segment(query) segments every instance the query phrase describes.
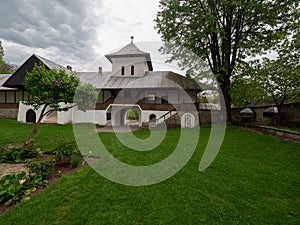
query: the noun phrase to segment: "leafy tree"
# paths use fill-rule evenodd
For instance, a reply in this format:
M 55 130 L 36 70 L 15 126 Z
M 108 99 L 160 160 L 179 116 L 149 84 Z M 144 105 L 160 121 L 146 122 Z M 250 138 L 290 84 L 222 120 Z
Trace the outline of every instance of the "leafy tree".
M 231 85 L 231 78 L 237 61 L 244 60 L 246 56 L 258 54 L 270 49 L 275 46 L 285 37 L 291 34 L 291 30 L 298 29 L 294 24 L 299 23 L 298 1 L 290 0 L 271 0 L 267 1 L 263 0 L 221 0 L 161 0 L 160 5 L 161 11 L 158 12 L 156 20 L 156 27 L 164 42 L 172 43 L 173 48 L 165 48 L 163 52 L 169 54 L 177 56 L 183 53 L 181 47 L 173 47 L 176 46 L 182 46 L 191 51 L 192 51 L 208 64 L 219 83 L 224 96 L 227 110 L 227 120 L 231 121 L 231 97 L 230 93 Z M 187 61 L 183 55 L 179 61 Z
M 260 61 L 251 61 L 253 62 L 239 64 L 236 68 L 232 77 L 231 84 L 231 91 L 232 105 L 235 107 L 242 108 L 252 104 L 256 105 L 259 101 L 267 95 L 266 91 L 261 85 L 260 75 L 258 70 L 256 70 L 254 65 Z
M 280 121 L 282 107 L 286 102 L 299 101 L 300 97 L 300 64 L 298 59 L 294 58 L 290 55 L 284 55 L 280 54 L 278 58 L 273 60 L 264 57 L 261 61 L 252 62 L 248 67 L 244 67 L 239 76 L 235 76 L 232 85 L 232 95 L 234 104 L 239 107 L 243 107 L 258 100 L 273 100 L 273 104 L 278 108 L 279 118 L 279 123 Z
M 0 74 L 8 74 L 13 72 L 15 68 L 15 66 L 10 64 L 6 63 L 3 58 L 4 56 L 4 51 L 0 40 Z
M 84 111 L 92 107 L 96 100 L 98 95 L 94 88 L 91 84 L 80 84 L 79 78 L 73 74 L 68 74 L 63 70 L 46 69 L 43 64 L 35 65 L 32 71 L 27 73 L 24 83 L 26 89 L 31 97 L 31 100 L 30 100 L 24 104 L 33 106 L 35 110 L 42 108 L 40 115 L 31 133 L 28 137 L 23 146 L 27 146 L 32 141 L 34 136 L 37 132 L 39 128 L 41 122 L 44 117 L 49 115 L 55 111 L 67 111 L 76 105 L 83 111 Z M 75 98 L 74 100 L 75 93 L 77 93 Z
M 273 99 L 274 103 L 278 108 L 279 116 L 280 117 L 283 104 L 287 101 L 293 101 L 300 98 L 300 69 L 299 65 L 294 65 L 292 61 L 287 60 L 283 57 L 281 57 L 276 60 L 271 60 L 267 58 L 264 58 L 262 63 L 257 65 L 256 69 L 258 72 L 258 79 L 256 80 L 257 86 L 262 88 L 266 93 L 267 97 L 271 97 Z

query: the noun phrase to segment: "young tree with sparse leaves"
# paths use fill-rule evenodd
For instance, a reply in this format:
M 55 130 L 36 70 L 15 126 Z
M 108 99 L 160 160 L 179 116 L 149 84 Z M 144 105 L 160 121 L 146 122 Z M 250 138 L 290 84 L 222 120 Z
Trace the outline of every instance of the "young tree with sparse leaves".
M 95 89 L 91 84 L 80 84 L 79 78 L 73 74 L 68 74 L 63 70 L 46 69 L 43 64 L 35 65 L 32 71 L 27 73 L 24 82 L 25 88 L 32 99 L 24 103 L 30 105 L 36 110 L 42 108 L 40 115 L 31 133 L 26 140 L 23 146 L 27 146 L 32 141 L 34 136 L 37 132 L 42 119 L 55 111 L 67 111 L 76 105 L 83 111 L 87 110 L 93 106 L 97 98 L 98 94 Z M 75 94 L 76 92 L 76 97 L 74 100 Z
M 267 50 L 271 49 L 275 46 L 295 29 L 300 29 L 293 24 L 299 24 L 299 2 L 292 0 L 272 0 L 268 1 L 262 0 L 224 0 L 220 1 L 216 0 L 161 0 L 159 5 L 161 10 L 158 12 L 156 20 L 156 27 L 163 41 L 179 47 L 177 48 L 167 48 L 162 52 L 176 56 L 182 53 L 181 48 L 182 46 L 193 52 L 208 64 L 219 83 L 224 96 L 227 112 L 227 120 L 231 122 L 231 78 L 237 62 L 243 60 L 247 57 L 262 53 Z

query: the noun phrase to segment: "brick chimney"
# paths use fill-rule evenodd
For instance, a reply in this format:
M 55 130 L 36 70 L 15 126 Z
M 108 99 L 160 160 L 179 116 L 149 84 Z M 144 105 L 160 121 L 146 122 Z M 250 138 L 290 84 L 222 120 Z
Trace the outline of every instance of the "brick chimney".
M 102 67 L 100 65 L 98 69 L 98 74 L 102 74 Z

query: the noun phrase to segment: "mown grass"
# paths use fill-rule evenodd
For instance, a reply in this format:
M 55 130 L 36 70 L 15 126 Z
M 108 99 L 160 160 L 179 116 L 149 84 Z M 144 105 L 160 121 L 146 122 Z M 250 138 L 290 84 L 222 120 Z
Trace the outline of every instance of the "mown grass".
M 71 176 L 63 177 L 61 181 L 27 202 L 19 204 L 16 208 L 0 217 L 0 224 L 300 224 L 300 145 L 295 143 L 252 132 L 236 127 L 228 127 L 222 147 L 217 157 L 210 167 L 203 172 L 198 172 L 198 166 L 210 133 L 210 127 L 202 127 L 201 132 L 201 137 L 194 155 L 185 167 L 174 176 L 158 184 L 141 187 L 126 186 L 109 181 L 88 167 Z M 103 133 L 99 136 L 109 151 L 118 159 L 132 163 L 147 165 L 167 157 L 176 143 L 175 139 L 181 131 L 177 129 L 169 129 L 167 135 L 166 140 L 154 151 L 142 153 L 130 150 L 122 145 L 113 133 Z M 67 141 L 73 140 L 71 126 L 43 125 L 35 140 L 36 145 L 49 149 L 54 145 Z M 30 130 L 31 125 L 17 124 L 10 120 L 1 120 L 0 134 L 1 145 L 20 143 Z M 141 130 L 134 133 L 138 137 L 143 138 L 147 137 L 149 131 Z
M 72 129 L 72 125 L 69 124 L 67 125 L 42 124 L 41 124 L 40 128 L 38 132 L 34 138 L 34 148 L 39 148 L 44 151 L 51 151 L 57 146 L 62 143 L 75 141 Z M 31 132 L 35 124 L 27 124 L 16 122 L 16 120 L 10 119 L 0 119 L 0 146 L 5 146 L 10 145 L 17 146 L 21 146 L 24 142 Z

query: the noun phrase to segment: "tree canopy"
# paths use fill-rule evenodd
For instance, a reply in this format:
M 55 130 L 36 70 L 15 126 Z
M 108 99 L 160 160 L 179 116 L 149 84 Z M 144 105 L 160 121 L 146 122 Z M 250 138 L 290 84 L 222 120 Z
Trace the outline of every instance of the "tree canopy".
M 26 77 L 24 82 L 25 88 L 28 92 L 31 98 L 26 104 L 31 105 L 37 110 L 44 105 L 50 106 L 53 110 L 62 111 L 66 109 L 61 103 L 69 103 L 73 102 L 73 98 L 80 81 L 74 74 L 67 74 L 62 70 L 55 70 L 51 69 L 49 70 L 45 68 L 43 64 L 35 66 L 32 71 L 26 74 Z
M 254 103 L 255 100 L 264 99 L 269 99 L 273 100 L 273 104 L 277 106 L 280 114 L 282 105 L 286 102 L 300 101 L 300 44 L 299 40 L 300 36 L 300 32 L 295 32 L 285 39 L 278 45 L 276 47 L 276 51 L 279 55 L 274 59 L 270 59 L 265 57 L 259 60 L 256 60 L 241 64 L 235 71 L 232 84 L 232 95 L 234 106 L 243 107 L 250 103 Z
M 55 111 L 67 111 L 76 105 L 83 111 L 93 107 L 96 101 L 98 94 L 95 89 L 91 84 L 80 84 L 79 78 L 74 74 L 67 74 L 64 70 L 46 69 L 44 65 L 40 64 L 41 65 L 35 65 L 32 71 L 27 73 L 24 82 L 25 88 L 30 96 L 30 100 L 24 103 L 33 106 L 35 110 L 42 108 L 39 118 L 32 132 L 25 142 L 24 146 L 29 144 L 38 130 L 40 123 L 44 117 L 49 115 Z
M 161 11 L 158 12 L 156 20 L 156 27 L 164 42 L 173 44 L 177 46 L 182 46 L 193 52 L 206 62 L 209 66 L 219 83 L 224 96 L 227 110 L 228 120 L 230 120 L 231 97 L 230 92 L 232 74 L 237 62 L 243 60 L 247 57 L 262 53 L 273 48 L 285 38 L 293 33 L 298 28 L 299 18 L 298 1 L 290 0 L 272 0 L 268 1 L 262 0 L 225 0 L 221 1 L 217 0 L 160 0 L 160 7 Z M 179 51 L 175 48 L 166 48 L 165 53 L 177 56 Z

